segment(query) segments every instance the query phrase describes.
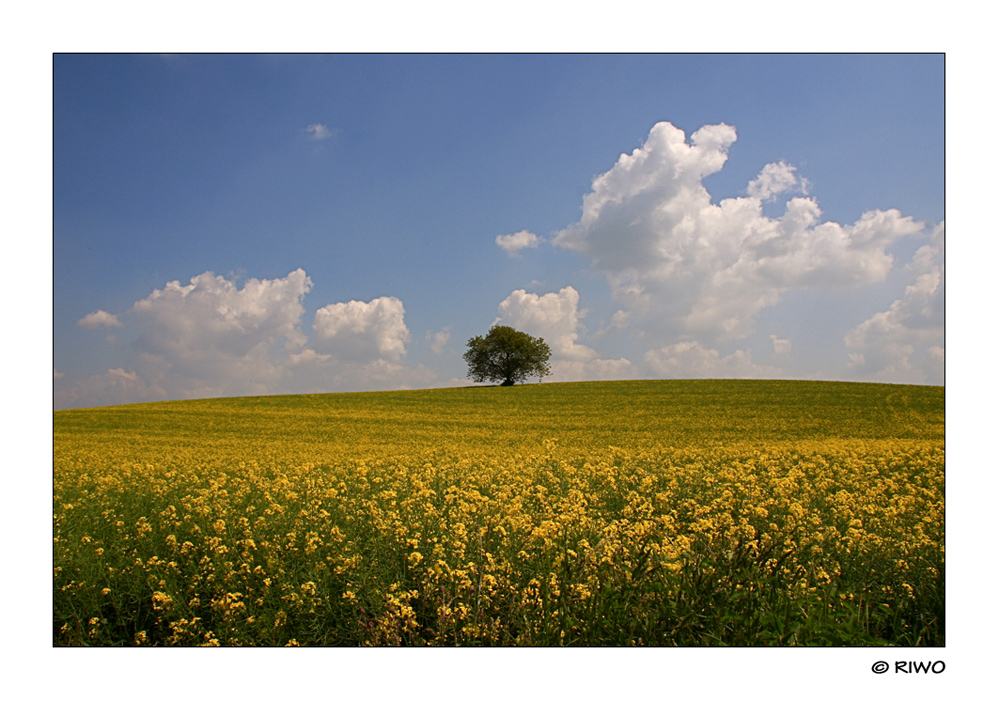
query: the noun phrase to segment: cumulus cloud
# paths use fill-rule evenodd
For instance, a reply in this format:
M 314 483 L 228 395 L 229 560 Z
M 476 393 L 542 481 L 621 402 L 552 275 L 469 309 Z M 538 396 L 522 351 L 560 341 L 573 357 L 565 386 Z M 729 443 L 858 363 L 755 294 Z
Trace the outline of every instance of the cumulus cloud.
M 333 359 L 332 354 L 325 354 L 319 353 L 312 348 L 306 348 L 298 353 L 293 353 L 289 355 L 289 362 L 294 366 L 302 366 L 317 365 L 325 363 Z
M 242 286 L 208 271 L 191 279 L 188 285 L 172 281 L 131 306 L 131 314 L 138 333 L 128 365 L 80 380 L 54 394 L 57 408 L 184 398 L 399 388 L 427 385 L 435 375 L 421 366 L 411 367 L 400 363 L 410 337 L 404 321 L 403 303 L 394 297 L 381 297 L 369 302 L 353 301 L 327 305 L 316 312 L 311 343 L 302 330 L 303 300 L 313 283 L 301 268 L 277 279 L 247 279 Z
M 303 270 L 297 269 L 283 278 L 266 280 L 248 279 L 240 289 L 236 283 L 209 272 L 193 277 L 186 286 L 174 280 L 133 305 L 131 311 L 140 332 L 134 346 L 136 367 L 141 366 L 140 377 L 172 398 L 267 393 L 277 387 L 285 374 L 286 352 L 299 348 L 307 342 L 300 328 L 303 298 L 313 285 Z
M 582 315 L 578 308 L 579 294 L 573 287 L 568 286 L 555 293 L 540 295 L 517 289 L 499 304 L 500 318 L 496 321 L 533 335 L 543 337 L 552 351 L 553 359 L 585 361 L 596 357 L 597 353 L 592 349 L 577 343 Z
M 144 351 L 179 361 L 200 357 L 208 353 L 218 356 L 246 356 L 255 350 L 266 351 L 276 342 L 283 341 L 288 348 L 302 346 L 306 340 L 299 327 L 300 318 L 304 311 L 301 300 L 312 287 L 312 282 L 301 268 L 280 279 L 267 280 L 249 279 L 240 290 L 234 282 L 209 272 L 193 277 L 187 286 L 174 281 L 132 305 L 132 312 L 141 330 L 138 346 Z
M 75 382 L 71 388 L 57 392 L 55 398 L 56 408 L 64 408 L 77 405 L 88 406 L 98 406 L 163 400 L 168 398 L 167 392 L 162 388 L 149 384 L 135 372 L 129 372 L 119 367 Z
M 843 340 L 849 350 L 850 367 L 858 376 L 878 381 L 943 383 L 943 347 L 944 281 L 943 262 L 944 224 L 935 228 L 930 242 L 918 249 L 911 263 L 905 268 L 912 280 L 905 290 L 903 296 L 892 303 L 887 310 L 875 314 L 848 332 Z
M 619 310 L 612 315 L 611 321 L 592 335 L 597 337 L 620 331 L 626 328 L 628 324 L 629 312 L 623 310 Z
M 316 140 L 325 140 L 329 138 L 333 135 L 333 132 L 323 124 L 318 123 L 307 126 L 306 130 L 309 134 L 311 139 Z
M 526 230 L 522 230 L 513 234 L 505 235 L 498 235 L 495 240 L 496 244 L 507 252 L 511 257 L 519 254 L 520 251 L 525 248 L 534 248 L 538 247 L 540 239 L 537 235 Z
M 736 130 L 727 124 L 709 125 L 695 131 L 688 144 L 684 132 L 665 121 L 654 125 L 645 143 L 630 154 L 622 154 L 613 168 L 594 179 L 591 192 L 584 197 L 581 220 L 555 234 L 554 245 L 589 256 L 594 269 L 605 275 L 616 298 L 621 301 L 644 332 L 663 339 L 696 338 L 707 343 L 751 335 L 757 312 L 778 302 L 783 292 L 793 289 L 859 286 L 884 280 L 894 261 L 886 247 L 900 238 L 922 232 L 923 226 L 895 210 L 867 212 L 851 226 L 821 221 L 821 210 L 814 198 L 791 197 L 781 218 L 763 216 L 762 202 L 786 191 L 807 191 L 807 183 L 786 163 L 769 164 L 749 186 L 749 196 L 713 202 L 701 180 L 725 166 L 729 147 L 736 141 Z
M 751 181 L 747 189 L 749 196 L 765 201 L 770 201 L 776 199 L 777 195 L 787 192 L 799 192 L 803 194 L 808 194 L 809 184 L 807 180 L 796 175 L 796 168 L 783 161 L 766 165 L 755 179 Z
M 336 356 L 351 360 L 375 360 L 381 358 L 397 362 L 406 352 L 406 345 L 411 339 L 409 331 L 404 321 L 404 304 L 396 297 L 380 297 L 369 302 L 355 301 L 331 304 L 317 310 L 313 327 L 315 332 L 315 343 L 318 348 L 333 350 Z
M 637 368 L 626 358 L 614 359 L 605 359 L 595 358 L 587 361 L 557 360 L 551 363 L 551 375 L 544 379 L 551 381 L 562 382 L 635 379 L 639 376 Z
M 85 316 L 78 321 L 77 325 L 84 328 L 91 329 L 106 327 L 120 327 L 122 324 L 115 315 L 102 310 L 98 310 Z
M 723 357 L 718 350 L 708 348 L 696 341 L 684 341 L 657 349 L 647 351 L 644 356 L 645 362 L 657 376 L 667 378 L 704 379 L 726 379 L 771 378 L 780 377 L 783 373 L 780 368 L 754 364 L 750 350 L 738 350 L 729 355 Z
M 434 373 L 421 365 L 413 367 L 400 362 L 395 362 L 382 358 L 363 360 L 346 359 L 330 353 L 321 353 L 307 347 L 300 353 L 294 354 L 289 358 L 294 373 L 283 384 L 283 390 L 292 393 L 321 393 L 335 391 L 352 391 L 402 389 L 428 386 L 437 377 Z
M 426 343 L 434 354 L 438 355 L 442 352 L 444 347 L 450 339 L 450 327 L 446 327 L 439 332 L 432 332 L 428 331 L 426 335 Z
M 579 293 L 570 285 L 557 292 L 540 295 L 517 289 L 499 304 L 500 317 L 495 321 L 544 339 L 552 351 L 550 380 L 565 381 L 607 379 L 622 379 L 633 375 L 634 368 L 628 359 L 609 360 L 599 358 L 597 351 L 579 343 L 581 320 L 585 313 L 579 309 Z

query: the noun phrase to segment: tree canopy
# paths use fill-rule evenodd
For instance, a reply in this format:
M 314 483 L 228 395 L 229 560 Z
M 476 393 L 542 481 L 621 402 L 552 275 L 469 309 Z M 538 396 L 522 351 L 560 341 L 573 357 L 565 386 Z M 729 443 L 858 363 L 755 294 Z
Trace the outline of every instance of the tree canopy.
M 498 381 L 504 386 L 509 386 L 533 376 L 540 378 L 551 373 L 549 362 L 551 351 L 544 339 L 534 337 L 508 326 L 493 326 L 485 336 L 475 336 L 467 342 L 467 349 L 463 357 L 469 366 L 468 377 L 476 382 Z

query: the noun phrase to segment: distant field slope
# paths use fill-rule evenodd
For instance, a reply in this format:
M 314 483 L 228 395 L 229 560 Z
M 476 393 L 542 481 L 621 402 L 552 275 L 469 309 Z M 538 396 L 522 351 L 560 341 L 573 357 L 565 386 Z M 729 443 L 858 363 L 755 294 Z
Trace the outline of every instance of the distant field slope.
M 706 381 L 555 383 L 372 393 L 278 396 L 181 401 L 54 412 L 54 643 L 62 645 L 396 645 L 805 645 L 942 645 L 944 641 L 944 391 L 942 387 L 824 382 Z

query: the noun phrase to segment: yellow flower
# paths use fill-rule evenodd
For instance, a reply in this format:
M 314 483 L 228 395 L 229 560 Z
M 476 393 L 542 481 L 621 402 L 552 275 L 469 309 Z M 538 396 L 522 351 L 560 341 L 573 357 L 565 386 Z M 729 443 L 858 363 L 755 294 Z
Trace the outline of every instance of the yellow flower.
M 153 606 L 155 610 L 165 610 L 169 608 L 173 602 L 172 598 L 167 594 L 161 591 L 155 591 L 151 598 Z

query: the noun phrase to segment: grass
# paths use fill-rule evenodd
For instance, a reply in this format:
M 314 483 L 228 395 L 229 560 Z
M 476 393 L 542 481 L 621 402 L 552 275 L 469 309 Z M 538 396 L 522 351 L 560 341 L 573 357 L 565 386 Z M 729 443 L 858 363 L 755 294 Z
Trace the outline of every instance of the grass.
M 54 641 L 58 644 L 413 645 L 942 645 L 944 641 L 943 515 L 944 395 L 942 387 L 791 381 L 636 381 L 198 400 L 55 412 L 54 419 Z

